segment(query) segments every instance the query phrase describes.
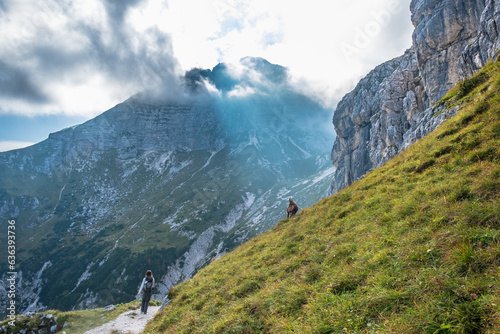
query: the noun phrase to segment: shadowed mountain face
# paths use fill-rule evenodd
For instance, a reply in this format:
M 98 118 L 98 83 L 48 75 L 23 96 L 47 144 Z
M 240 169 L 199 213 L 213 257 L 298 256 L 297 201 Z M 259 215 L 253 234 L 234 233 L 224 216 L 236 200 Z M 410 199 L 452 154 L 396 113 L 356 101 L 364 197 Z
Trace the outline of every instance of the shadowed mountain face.
M 194 69 L 185 74 L 182 87 L 163 87 L 140 93 L 85 123 L 50 135 L 48 139 L 31 147 L 0 154 L 0 212 L 2 229 L 10 218 L 16 220 L 17 248 L 18 295 L 21 311 L 44 308 L 73 309 L 127 301 L 134 297 L 141 279 L 147 269 L 151 269 L 159 283 L 155 298 L 162 298 L 171 286 L 190 277 L 203 265 L 259 233 L 266 231 L 284 216 L 289 196 L 302 207 L 312 205 L 324 194 L 334 172 L 327 154 L 332 144 L 333 131 L 328 124 L 332 113 L 288 85 L 286 69 L 257 58 L 246 58 L 236 65 L 220 64 L 211 70 Z M 0 295 L 7 293 L 2 285 Z

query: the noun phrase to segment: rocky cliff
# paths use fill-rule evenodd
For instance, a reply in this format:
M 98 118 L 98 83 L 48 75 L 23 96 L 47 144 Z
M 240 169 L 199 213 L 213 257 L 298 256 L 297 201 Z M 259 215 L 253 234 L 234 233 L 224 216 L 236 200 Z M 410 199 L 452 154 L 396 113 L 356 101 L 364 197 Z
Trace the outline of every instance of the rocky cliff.
M 346 95 L 338 105 L 333 118 L 337 134 L 332 153 L 332 160 L 336 169 L 335 177 L 332 183 L 332 191 L 336 192 L 350 184 L 369 170 L 394 156 L 399 150 L 398 144 L 403 141 L 403 136 L 410 126 L 410 122 L 418 109 L 423 107 L 425 100 L 422 84 L 419 78 L 415 54 L 409 50 L 404 56 L 382 64 L 369 73 L 356 87 L 350 94 Z
M 478 71 L 492 59 L 496 59 L 499 55 L 500 41 L 499 35 L 500 23 L 500 1 L 488 1 L 484 10 L 481 16 L 479 33 L 473 42 L 468 44 L 460 55 L 458 66 L 458 71 L 461 79 L 468 78 Z
M 475 39 L 479 30 L 481 14 L 485 7 L 485 0 L 447 0 L 443 1 L 429 0 L 412 0 L 410 5 L 411 19 L 415 29 L 413 35 L 413 48 L 417 57 L 417 62 L 428 99 L 429 106 L 433 105 L 443 97 L 459 80 L 457 61 L 465 47 Z
M 332 151 L 332 161 L 337 170 L 331 185 L 331 193 L 339 191 L 364 175 L 368 170 L 379 166 L 434 129 L 453 114 L 454 110 L 443 112 L 435 105 L 457 82 L 474 74 L 496 55 L 499 43 L 497 23 L 500 18 L 498 1 L 468 0 L 413 0 L 410 5 L 412 23 L 415 27 L 412 46 L 400 57 L 389 61 L 372 70 L 358 85 L 339 102 L 334 114 L 333 122 L 337 135 Z

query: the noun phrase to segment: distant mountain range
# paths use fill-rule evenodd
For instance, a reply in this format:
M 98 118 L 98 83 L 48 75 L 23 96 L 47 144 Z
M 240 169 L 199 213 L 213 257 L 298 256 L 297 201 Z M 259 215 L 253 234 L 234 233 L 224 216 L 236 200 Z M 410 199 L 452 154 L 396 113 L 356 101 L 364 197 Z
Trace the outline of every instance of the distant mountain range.
M 239 64 L 219 64 L 211 70 L 194 69 L 186 73 L 180 86 L 164 86 L 140 93 L 83 124 L 51 134 L 47 140 L 30 147 L 0 154 L 0 216 L 15 219 L 17 228 L 18 294 L 21 312 L 49 308 L 65 310 L 93 307 L 127 301 L 134 297 L 145 270 L 151 269 L 159 283 L 154 298 L 161 299 L 172 285 L 191 277 L 202 266 L 252 237 L 269 229 L 284 217 L 290 196 L 303 208 L 313 204 L 325 194 L 334 171 L 328 156 L 334 138 L 330 121 L 332 112 L 300 93 L 289 84 L 287 69 L 258 58 L 243 58 Z M 5 286 L 0 286 L 0 296 L 6 295 Z M 7 220 L 2 218 L 1 226 L 5 227 Z M 0 265 L 6 266 L 3 257 Z

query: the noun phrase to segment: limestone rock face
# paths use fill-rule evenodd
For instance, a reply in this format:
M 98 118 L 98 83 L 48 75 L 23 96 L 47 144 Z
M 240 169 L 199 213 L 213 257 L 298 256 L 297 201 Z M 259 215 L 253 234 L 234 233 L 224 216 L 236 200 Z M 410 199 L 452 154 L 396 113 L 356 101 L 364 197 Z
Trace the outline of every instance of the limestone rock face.
M 477 72 L 492 59 L 496 59 L 500 53 L 498 51 L 500 48 L 499 29 L 500 25 L 500 1 L 488 0 L 485 9 L 482 14 L 480 22 L 480 27 L 478 35 L 473 43 L 467 45 L 460 57 L 458 63 L 458 72 L 461 79 L 468 78 Z
M 158 151 L 215 149 L 218 143 L 224 139 L 214 109 L 209 106 L 194 103 L 183 105 L 156 104 L 147 102 L 147 97 L 135 96 L 107 111 L 94 119 L 76 127 L 70 128 L 51 134 L 44 145 L 64 147 L 61 152 L 62 156 L 53 157 L 51 164 L 58 164 L 64 161 L 71 161 L 78 156 L 87 157 L 96 151 L 104 151 L 108 149 L 116 149 L 123 158 L 135 156 L 139 151 Z
M 419 75 L 416 58 L 413 52 L 409 51 L 398 59 L 399 65 L 394 72 L 389 75 L 381 84 L 378 93 L 378 97 L 380 105 L 379 110 L 370 119 L 371 126 L 369 142 L 370 159 L 375 166 L 379 166 L 393 157 L 403 148 L 404 135 L 418 119 L 418 111 L 423 109 L 425 102 L 425 93 Z
M 422 110 L 425 102 L 425 96 L 418 72 L 415 54 L 411 49 L 402 56 L 387 62 L 377 67 L 358 83 L 355 89 L 344 97 L 338 105 L 333 121 L 337 132 L 337 136 L 332 153 L 332 160 L 337 169 L 335 177 L 332 183 L 332 191 L 337 192 L 359 178 L 372 168 L 379 165 L 388 160 L 398 153 L 403 144 L 403 136 L 415 121 L 415 115 L 418 110 Z
M 497 26 L 500 21 L 500 2 L 492 0 L 413 0 L 410 5 L 411 17 L 415 29 L 413 35 L 413 45 L 404 55 L 378 66 L 359 82 L 353 91 L 347 94 L 338 104 L 333 120 L 337 135 L 332 151 L 332 158 L 336 171 L 331 187 L 331 193 L 336 193 L 364 175 L 369 170 L 379 166 L 396 155 L 417 140 L 426 135 L 455 113 L 456 109 L 444 111 L 433 106 L 459 81 L 469 77 L 480 69 L 493 57 L 497 55 L 500 42 Z
M 459 80 L 457 62 L 465 46 L 472 42 L 479 30 L 481 14 L 485 6 L 485 0 L 448 0 L 442 1 L 430 0 L 413 0 L 409 6 L 412 13 L 412 22 L 415 28 L 413 35 L 413 47 L 417 55 L 418 65 L 429 100 L 429 106 L 440 100 Z

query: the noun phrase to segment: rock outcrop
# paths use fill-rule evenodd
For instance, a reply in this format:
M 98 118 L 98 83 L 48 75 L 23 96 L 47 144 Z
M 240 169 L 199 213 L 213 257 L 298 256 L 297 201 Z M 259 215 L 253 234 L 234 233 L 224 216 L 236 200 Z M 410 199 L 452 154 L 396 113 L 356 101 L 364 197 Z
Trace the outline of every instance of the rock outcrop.
M 65 163 L 69 164 L 79 157 L 88 157 L 94 152 L 116 149 L 120 157 L 125 158 L 136 156 L 140 151 L 164 151 L 183 150 L 190 151 L 195 150 L 216 149 L 224 139 L 220 123 L 213 108 L 208 103 L 204 104 L 193 101 L 188 104 L 180 105 L 160 103 L 151 103 L 147 94 L 142 93 L 135 96 L 107 111 L 95 118 L 83 124 L 50 134 L 49 139 L 41 144 L 50 147 L 61 147 L 61 152 L 50 161 L 51 168 L 54 164 Z
M 419 69 L 428 98 L 429 106 L 433 105 L 443 97 L 459 80 L 457 62 L 466 45 L 472 42 L 477 35 L 479 29 L 481 14 L 485 7 L 485 0 L 447 0 L 443 1 L 429 0 L 412 0 L 410 6 L 412 22 L 415 28 L 413 35 L 413 48 L 416 54 Z
M 60 333 L 64 334 L 67 333 L 63 330 L 66 328 L 67 324 L 64 320 L 58 319 L 58 317 L 53 315 L 49 313 L 30 313 L 26 314 L 22 314 L 14 320 L 12 322 L 13 325 L 5 326 L 0 327 L 0 333 L 10 334 L 13 333 L 25 334 L 38 333 Z
M 368 170 L 386 161 L 397 154 L 405 133 L 409 128 L 416 111 L 423 108 L 425 97 L 419 76 L 414 52 L 409 50 L 402 57 L 394 59 L 376 67 L 359 83 L 353 91 L 345 96 L 338 104 L 333 120 L 337 132 L 337 136 L 332 153 L 332 160 L 336 168 L 336 174 L 332 184 L 332 191 L 336 192 L 358 179 Z
M 415 27 L 412 46 L 404 55 L 378 66 L 359 82 L 357 86 L 340 101 L 334 114 L 333 121 L 337 133 L 337 137 L 332 150 L 332 158 L 336 171 L 331 187 L 331 193 L 336 193 L 364 175 L 369 170 L 379 166 L 433 130 L 448 118 L 453 115 L 456 109 L 444 113 L 435 104 L 459 81 L 469 77 L 480 69 L 493 57 L 497 54 L 500 43 L 498 36 L 497 22 L 500 22 L 500 5 L 498 1 L 448 0 L 444 1 L 428 0 L 413 0 L 410 5 L 412 16 L 412 22 Z
M 458 72 L 461 79 L 468 78 L 477 72 L 483 67 L 492 59 L 496 59 L 499 55 L 500 43 L 499 35 L 500 23 L 500 2 L 489 0 L 481 16 L 479 33 L 474 42 L 467 45 L 460 56 L 458 64 Z

